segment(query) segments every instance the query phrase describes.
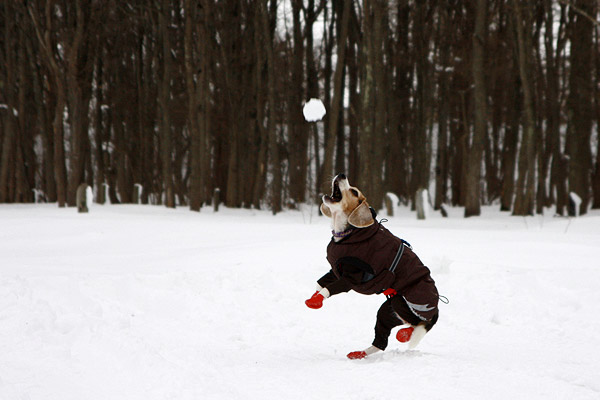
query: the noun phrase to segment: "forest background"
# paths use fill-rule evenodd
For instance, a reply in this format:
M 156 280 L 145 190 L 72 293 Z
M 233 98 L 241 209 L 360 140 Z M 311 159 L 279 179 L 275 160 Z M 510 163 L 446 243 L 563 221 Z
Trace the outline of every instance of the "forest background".
M 551 206 L 559 216 L 600 207 L 600 158 L 598 130 L 600 119 L 600 44 L 599 7 L 596 0 L 428 0 L 341 0 L 337 1 L 307 0 L 9 0 L 0 2 L 0 203 L 46 201 L 74 207 L 77 189 L 83 182 L 93 187 L 97 202 L 181 205 L 196 211 L 212 201 L 216 188 L 227 207 L 270 208 L 274 213 L 315 201 L 328 190 L 334 172 L 345 172 L 367 195 L 372 206 L 379 209 L 387 192 L 395 193 L 403 204 L 412 204 L 418 188 L 430 189 L 436 210 L 443 204 L 465 207 L 465 216 L 479 215 L 481 204 L 493 204 L 516 215 L 530 215 Z M 301 109 L 309 98 L 322 98 L 328 111 L 322 123 L 307 123 Z M 581 198 L 579 210 L 569 209 L 569 192 Z

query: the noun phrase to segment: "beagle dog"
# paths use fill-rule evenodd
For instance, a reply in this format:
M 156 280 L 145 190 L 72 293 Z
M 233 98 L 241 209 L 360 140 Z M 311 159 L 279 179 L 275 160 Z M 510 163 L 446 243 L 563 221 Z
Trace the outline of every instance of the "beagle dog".
M 375 338 L 371 346 L 363 350 L 349 353 L 347 358 L 354 359 L 364 358 L 379 351 L 385 350 L 392 329 L 401 326 L 396 335 L 398 341 L 409 344 L 409 348 L 414 348 L 424 336 L 437 322 L 439 312 L 437 308 L 439 297 L 435 283 L 430 274 L 430 270 L 423 264 L 406 241 L 395 236 L 379 222 L 375 220 L 377 214 L 369 205 L 366 198 L 359 189 L 351 185 L 344 174 L 339 174 L 332 181 L 332 194 L 323 196 L 320 209 L 323 214 L 331 219 L 332 238 L 327 248 L 327 257 L 332 269 L 317 281 L 317 291 L 305 302 L 308 307 L 314 309 L 321 308 L 324 300 L 336 294 L 353 290 L 364 295 L 383 294 L 387 297 L 377 313 L 375 329 Z

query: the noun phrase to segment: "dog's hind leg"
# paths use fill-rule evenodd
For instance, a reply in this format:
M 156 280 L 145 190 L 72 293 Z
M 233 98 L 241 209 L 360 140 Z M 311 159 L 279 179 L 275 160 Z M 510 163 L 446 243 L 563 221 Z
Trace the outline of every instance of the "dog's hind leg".
M 423 338 L 427 332 L 427 330 L 423 324 L 418 324 L 414 329 L 411 336 L 409 341 L 408 342 L 408 349 L 414 349 L 419 343 Z

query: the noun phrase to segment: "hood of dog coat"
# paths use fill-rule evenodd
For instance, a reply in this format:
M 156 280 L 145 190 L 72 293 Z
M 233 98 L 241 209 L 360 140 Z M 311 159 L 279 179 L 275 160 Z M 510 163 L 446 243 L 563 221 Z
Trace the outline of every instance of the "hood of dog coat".
M 337 242 L 334 243 L 342 246 L 360 242 L 368 240 L 378 232 L 380 225 L 381 224 L 375 223 L 369 227 L 363 228 L 353 228 L 350 234 L 349 234 Z

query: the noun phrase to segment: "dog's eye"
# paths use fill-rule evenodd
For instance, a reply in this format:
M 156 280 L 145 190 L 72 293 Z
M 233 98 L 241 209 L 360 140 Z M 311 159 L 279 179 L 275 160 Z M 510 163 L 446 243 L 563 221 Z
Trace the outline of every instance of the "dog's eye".
M 355 196 L 358 197 L 358 192 L 354 189 L 350 189 L 351 193 Z

